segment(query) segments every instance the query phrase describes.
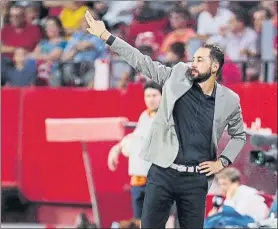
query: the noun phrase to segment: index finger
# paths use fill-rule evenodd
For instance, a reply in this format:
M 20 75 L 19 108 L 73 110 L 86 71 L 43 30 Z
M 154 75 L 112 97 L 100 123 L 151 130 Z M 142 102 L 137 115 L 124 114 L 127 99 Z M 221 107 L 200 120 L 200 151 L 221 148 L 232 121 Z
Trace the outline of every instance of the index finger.
M 94 23 L 95 21 L 95 20 L 89 11 L 87 10 L 85 14 L 85 17 L 88 22 Z

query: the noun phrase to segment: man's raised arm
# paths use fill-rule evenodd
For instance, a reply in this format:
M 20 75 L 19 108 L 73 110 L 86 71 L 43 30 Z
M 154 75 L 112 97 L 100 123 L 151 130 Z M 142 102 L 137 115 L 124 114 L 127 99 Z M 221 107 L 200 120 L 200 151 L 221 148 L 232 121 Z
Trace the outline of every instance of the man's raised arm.
M 151 78 L 154 81 L 162 86 L 165 82 L 170 76 L 172 68 L 167 67 L 158 62 L 154 61 L 148 56 L 143 54 L 138 50 L 130 45 L 126 42 L 119 38 L 112 35 L 105 27 L 103 21 L 95 20 L 89 11 L 86 11 L 85 17 L 89 26 L 88 31 L 91 34 L 99 37 L 103 40 L 110 46 L 111 50 L 117 53 L 130 65 L 136 70 Z

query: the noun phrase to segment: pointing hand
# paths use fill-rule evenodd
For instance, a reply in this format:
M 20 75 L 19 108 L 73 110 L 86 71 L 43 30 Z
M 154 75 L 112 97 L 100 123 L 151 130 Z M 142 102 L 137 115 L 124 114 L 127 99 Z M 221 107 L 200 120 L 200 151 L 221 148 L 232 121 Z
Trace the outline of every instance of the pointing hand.
M 95 20 L 91 13 L 87 10 L 85 14 L 85 18 L 89 27 L 87 30 L 89 33 L 98 37 L 103 38 L 105 38 L 101 36 L 105 34 L 105 33 L 109 33 L 106 29 L 104 22 L 99 20 Z

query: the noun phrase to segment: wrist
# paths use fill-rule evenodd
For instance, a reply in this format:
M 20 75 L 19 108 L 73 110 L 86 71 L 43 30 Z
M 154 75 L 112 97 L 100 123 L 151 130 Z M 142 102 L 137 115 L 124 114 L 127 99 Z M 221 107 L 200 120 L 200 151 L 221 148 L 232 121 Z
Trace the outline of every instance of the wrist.
M 106 30 L 100 34 L 100 38 L 105 41 L 109 40 L 108 39 L 111 35 L 111 33 L 107 30 Z
M 221 170 L 225 168 L 221 159 L 219 159 L 217 160 L 220 170 Z

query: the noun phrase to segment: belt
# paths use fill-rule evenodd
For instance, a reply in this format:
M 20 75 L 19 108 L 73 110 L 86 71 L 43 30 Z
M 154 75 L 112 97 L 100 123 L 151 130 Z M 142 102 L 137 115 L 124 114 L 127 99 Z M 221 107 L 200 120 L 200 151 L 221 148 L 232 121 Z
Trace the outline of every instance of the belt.
M 179 172 L 195 173 L 200 173 L 199 170 L 200 172 L 200 167 L 198 166 L 188 166 L 182 165 L 172 164 L 171 163 L 170 168 L 177 170 Z

